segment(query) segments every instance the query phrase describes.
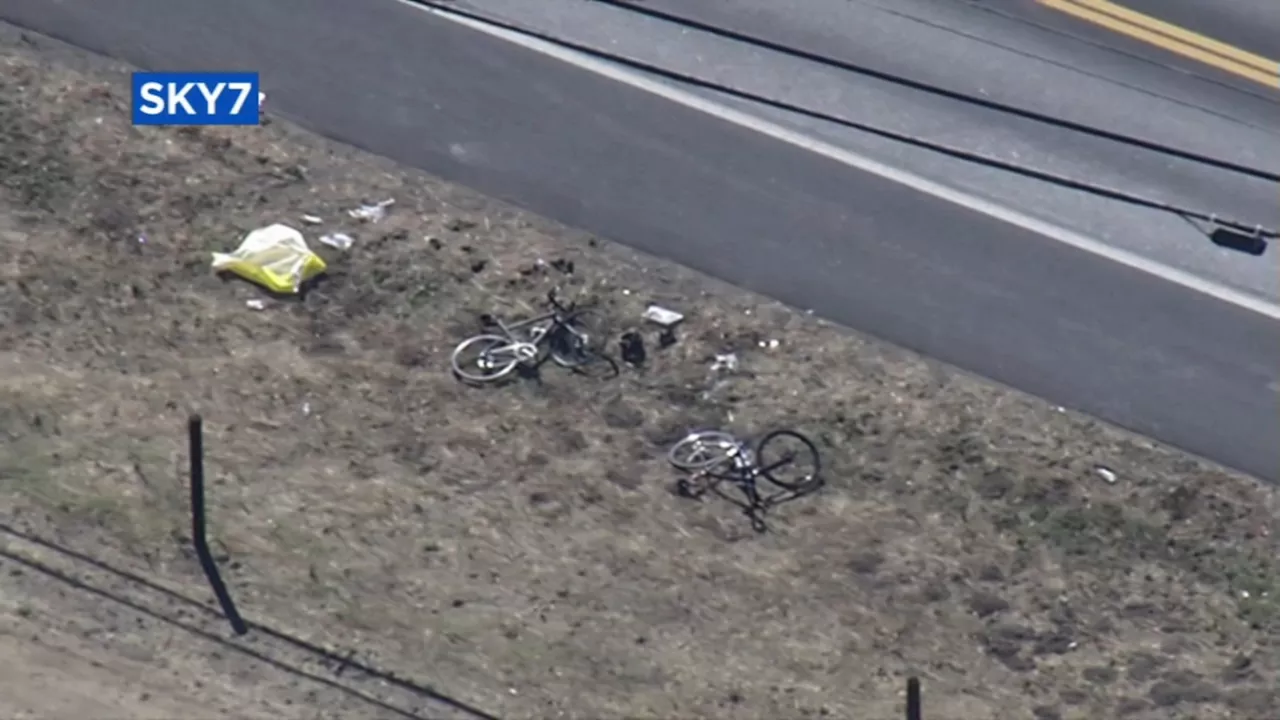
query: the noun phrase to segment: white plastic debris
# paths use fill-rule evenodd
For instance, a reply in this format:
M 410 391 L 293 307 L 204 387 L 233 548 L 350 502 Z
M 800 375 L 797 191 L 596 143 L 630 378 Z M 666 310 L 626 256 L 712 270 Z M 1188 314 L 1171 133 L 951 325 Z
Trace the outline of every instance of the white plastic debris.
M 266 302 L 260 299 L 250 299 L 246 301 L 246 306 L 251 309 L 256 311 L 260 311 L 266 309 Z
M 673 327 L 683 321 L 684 317 L 681 313 L 656 305 L 649 305 L 643 315 L 644 319 L 667 328 Z
M 373 204 L 363 204 L 359 207 L 348 211 L 348 214 L 352 217 L 364 221 L 376 223 L 384 218 L 387 213 L 387 209 L 395 203 L 395 199 L 389 199 Z
M 717 354 L 714 359 L 711 368 L 714 371 L 726 371 L 731 372 L 736 370 L 739 364 L 738 357 L 733 353 L 727 353 L 725 354 Z
M 324 244 L 340 250 L 348 250 L 354 243 L 354 238 L 344 233 L 332 233 L 320 237 L 319 241 Z
M 1095 472 L 1106 482 L 1113 485 L 1117 479 L 1117 474 L 1109 468 L 1102 466 L 1095 467 Z
M 776 349 L 780 345 L 780 341 L 774 339 L 766 341 L 759 341 L 758 345 L 762 348 L 772 349 Z
M 301 216 L 302 221 L 307 224 L 313 225 L 317 225 L 322 223 L 323 221 L 321 217 L 314 215 L 307 214 Z

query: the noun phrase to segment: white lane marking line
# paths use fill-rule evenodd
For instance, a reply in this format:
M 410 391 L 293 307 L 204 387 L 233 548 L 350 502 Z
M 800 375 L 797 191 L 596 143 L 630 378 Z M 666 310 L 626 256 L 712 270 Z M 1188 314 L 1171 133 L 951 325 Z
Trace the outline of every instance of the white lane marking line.
M 1211 281 L 1189 272 L 1150 259 L 1042 220 L 825 142 L 644 76 L 636 72 L 574 50 L 458 15 L 446 10 L 422 6 L 407 0 L 396 0 L 406 5 L 661 97 L 668 100 L 889 180 L 1104 258 L 1279 321 L 1280 306 L 1264 298 Z

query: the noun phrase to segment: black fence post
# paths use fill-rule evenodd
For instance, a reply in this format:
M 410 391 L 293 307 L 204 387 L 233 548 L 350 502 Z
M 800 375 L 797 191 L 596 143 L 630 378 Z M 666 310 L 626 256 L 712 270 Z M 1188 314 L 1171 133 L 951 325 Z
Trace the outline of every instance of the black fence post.
M 906 720 L 922 720 L 921 690 L 919 677 L 909 677 L 907 683 L 906 706 Z
M 248 632 L 248 628 L 235 606 L 222 579 L 209 547 L 207 537 L 204 483 L 204 459 L 202 429 L 202 417 L 193 414 L 188 421 L 189 438 L 192 533 L 194 548 L 204 573 L 222 609 L 234 632 L 241 636 Z

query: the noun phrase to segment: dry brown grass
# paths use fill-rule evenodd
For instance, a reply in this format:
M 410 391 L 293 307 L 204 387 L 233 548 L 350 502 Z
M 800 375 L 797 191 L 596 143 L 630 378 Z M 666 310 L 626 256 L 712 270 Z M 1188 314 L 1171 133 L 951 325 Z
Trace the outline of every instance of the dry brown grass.
M 249 617 L 429 684 L 501 717 L 897 717 L 904 676 L 922 674 L 930 711 L 947 718 L 1271 718 L 1276 707 L 1277 621 L 1273 491 L 1209 464 L 935 364 L 650 257 L 646 259 L 415 172 L 319 140 L 276 122 L 262 129 L 177 131 L 130 129 L 121 69 L 0 38 L 0 478 L 0 519 L 196 598 L 208 595 L 185 542 L 182 421 L 192 408 L 206 417 L 216 534 L 228 581 Z M 129 676 L 110 656 L 127 645 L 164 674 L 144 700 L 125 696 L 113 707 L 142 718 L 178 702 L 229 703 L 228 688 L 258 698 L 226 712 L 281 717 L 384 717 L 389 711 L 250 662 L 135 610 L 114 611 L 26 568 L 4 595 L 8 621 L 43 654 L 54 636 L 87 664 L 74 681 L 111 687 Z M 616 334 L 634 325 L 651 299 L 688 311 L 680 344 L 651 352 L 649 366 L 608 382 L 556 372 L 500 389 L 467 389 L 447 373 L 448 352 L 487 313 L 526 314 L 553 283 L 598 300 Z M 756 535 L 730 505 L 674 498 L 662 452 L 685 429 L 709 424 L 747 433 L 796 426 L 821 443 L 829 487 L 772 513 L 770 534 Z M 331 278 L 302 302 L 273 301 L 260 313 L 245 307 L 255 290 L 211 276 L 208 252 L 233 247 L 246 229 L 306 213 L 358 238 L 349 254 L 327 251 Z M 162 595 L 39 550 L 44 561 L 189 624 L 226 632 Z M 370 679 L 338 680 L 431 717 L 444 711 Z M 387 196 L 398 201 L 387 221 L 360 225 L 344 209 Z M 260 633 L 243 642 L 268 656 L 315 663 Z M 712 373 L 708 359 L 729 350 L 741 357 L 738 373 Z M 39 548 L 9 536 L 4 552 L 27 558 Z M 571 259 L 574 273 L 534 269 L 538 260 Z

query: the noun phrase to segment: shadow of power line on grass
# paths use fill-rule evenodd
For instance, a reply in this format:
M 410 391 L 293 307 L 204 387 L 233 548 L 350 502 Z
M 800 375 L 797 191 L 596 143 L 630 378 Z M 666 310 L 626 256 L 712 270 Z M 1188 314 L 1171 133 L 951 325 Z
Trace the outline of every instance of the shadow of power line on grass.
M 227 620 L 236 636 L 241 637 L 252 631 L 314 656 L 333 669 L 335 677 L 352 670 L 430 702 L 458 711 L 478 720 L 501 720 L 494 715 L 426 686 L 356 659 L 356 650 L 337 652 L 261 623 L 244 620 L 221 577 L 208 544 L 204 484 L 203 424 L 199 415 L 192 415 L 188 421 L 188 436 L 190 455 L 191 525 L 194 550 L 220 608 L 220 612 L 195 599 L 165 587 L 136 573 L 116 567 L 89 555 L 0 522 L 0 532 L 56 553 L 210 615 L 219 615 Z M 0 549 L 1 557 L 78 589 L 127 607 L 134 611 L 300 677 L 339 691 L 364 702 L 413 720 L 426 720 L 422 716 L 340 683 L 273 658 L 259 650 L 218 635 L 188 622 L 167 616 L 130 599 L 10 550 Z

